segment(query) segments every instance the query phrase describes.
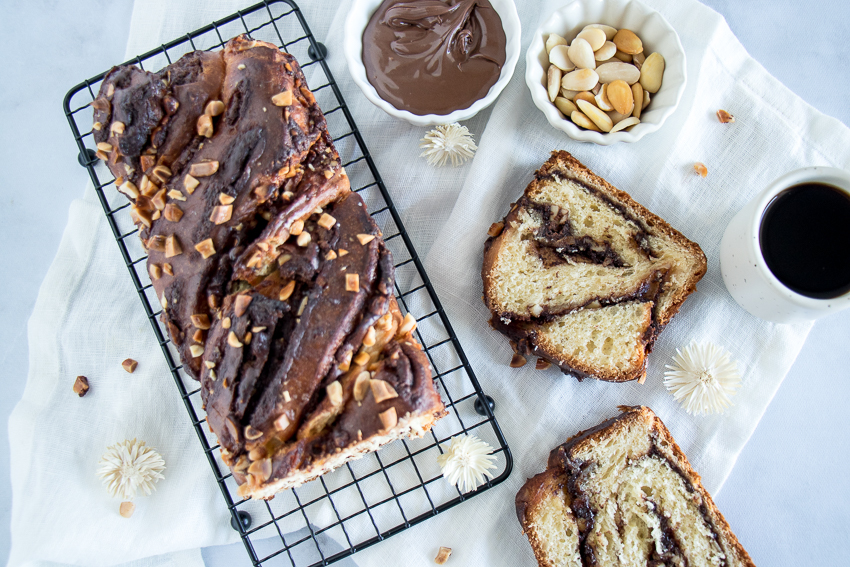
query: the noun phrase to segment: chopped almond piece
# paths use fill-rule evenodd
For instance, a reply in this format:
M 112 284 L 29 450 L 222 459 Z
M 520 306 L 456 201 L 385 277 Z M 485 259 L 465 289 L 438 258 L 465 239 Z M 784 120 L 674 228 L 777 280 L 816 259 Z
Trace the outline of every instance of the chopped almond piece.
M 127 358 L 122 362 L 122 366 L 124 370 L 131 374 L 134 372 L 138 364 L 138 362 L 131 358 Z
M 447 547 L 443 547 L 441 546 L 436 557 L 434 561 L 436 564 L 441 565 L 445 564 L 448 560 L 452 553 L 452 549 Z
M 213 211 L 210 217 L 210 222 L 217 224 L 223 224 L 230 220 L 230 217 L 233 216 L 233 205 L 217 205 L 213 207 Z
M 214 255 L 216 252 L 214 245 L 211 238 L 209 238 L 202 241 L 195 245 L 195 249 L 199 252 L 204 259 L 206 259 Z
M 343 399 L 343 392 L 342 387 L 339 381 L 335 379 L 335 381 L 328 385 L 326 389 L 328 399 L 333 406 L 338 406 L 342 403 Z
M 359 352 L 354 358 L 353 362 L 357 365 L 362 366 L 368 363 L 370 358 L 368 354 L 364 352 Z
M 243 347 L 243 343 L 239 340 L 234 331 L 230 331 L 228 335 L 227 341 L 230 346 L 234 348 L 239 348 Z
M 219 161 L 208 161 L 192 164 L 190 167 L 189 174 L 194 177 L 205 177 L 210 176 L 217 172 L 219 168 Z
M 735 122 L 734 116 L 727 111 L 722 109 L 719 109 L 716 114 L 718 119 L 721 123 L 731 123 Z
M 290 421 L 285 414 L 281 414 L 274 422 L 274 425 L 277 430 L 282 431 L 286 430 L 290 426 Z
M 190 318 L 191 322 L 196 328 L 204 330 L 208 330 L 210 328 L 211 324 L 208 314 L 193 314 Z
M 161 235 L 155 235 L 150 238 L 147 242 L 147 249 L 160 252 L 165 252 L 166 238 Z
M 122 517 L 126 518 L 130 518 L 133 514 L 135 510 L 135 504 L 130 501 L 125 501 L 120 504 L 119 509 L 119 513 Z
M 253 296 L 242 293 L 244 294 L 238 294 L 235 300 L 234 307 L 234 312 L 237 317 L 241 317 L 246 311 L 253 299 Z
M 384 401 L 398 397 L 396 390 L 387 382 L 383 380 L 371 379 L 370 382 L 370 386 L 376 403 L 380 403 Z
M 200 181 L 191 175 L 186 175 L 183 182 L 185 191 L 191 195 L 198 186 Z
M 359 274 L 346 274 L 346 282 L 345 287 L 346 291 L 353 292 L 359 292 L 360 288 L 359 283 Z
M 510 364 L 510 367 L 514 368 L 518 368 L 524 366 L 527 361 L 524 357 L 516 353 L 512 357 Z
M 288 282 L 288 284 L 282 288 L 279 294 L 279 301 L 286 301 L 292 294 L 294 290 L 295 286 L 295 280 Z
M 317 222 L 317 224 L 321 227 L 329 231 L 336 223 L 336 218 L 326 213 L 323 213 Z
M 165 257 L 168 258 L 174 257 L 182 254 L 182 249 L 176 236 L 173 234 L 167 237 L 165 241 Z
M 359 402 L 366 398 L 365 397 L 370 389 L 371 376 L 369 372 L 363 371 L 356 378 L 353 390 L 353 394 L 356 401 Z
M 171 222 L 177 222 L 183 217 L 183 212 L 180 207 L 173 203 L 168 203 L 165 207 L 163 214 L 164 218 Z
M 89 389 L 89 383 L 87 377 L 83 376 L 77 376 L 73 386 L 73 392 L 80 397 L 85 396 Z
M 499 236 L 503 230 L 504 226 L 504 222 L 500 221 L 492 224 L 488 231 L 488 236 L 495 237 Z
M 392 407 L 379 414 L 379 418 L 382 424 L 384 430 L 388 430 L 396 426 L 398 421 L 397 413 L 395 407 Z
M 274 105 L 283 107 L 291 105 L 293 100 L 292 91 L 288 90 L 277 94 L 273 96 L 271 100 Z

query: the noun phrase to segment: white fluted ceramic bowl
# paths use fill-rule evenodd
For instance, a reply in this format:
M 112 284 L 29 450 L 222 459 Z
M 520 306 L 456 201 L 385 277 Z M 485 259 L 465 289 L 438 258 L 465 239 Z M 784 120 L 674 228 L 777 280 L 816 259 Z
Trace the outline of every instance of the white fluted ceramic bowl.
M 506 59 L 499 78 L 484 98 L 478 100 L 467 108 L 454 111 L 446 115 L 417 115 L 397 108 L 382 99 L 367 78 L 362 58 L 363 47 L 362 42 L 363 33 L 372 15 L 384 0 L 355 0 L 346 21 L 344 42 L 346 59 L 352 77 L 367 99 L 390 115 L 418 126 L 426 126 L 436 124 L 448 124 L 468 119 L 494 102 L 511 78 L 520 55 L 521 35 L 520 21 L 513 0 L 489 0 L 499 15 L 506 35 Z
M 526 56 L 526 81 L 535 105 L 542 111 L 551 125 L 564 132 L 571 138 L 578 141 L 607 145 L 619 142 L 634 142 L 646 135 L 659 129 L 678 106 L 686 86 L 686 55 L 676 32 L 658 12 L 636 0 L 576 0 L 551 14 L 535 32 Z M 661 88 L 651 99 L 650 105 L 642 112 L 639 123 L 629 130 L 612 133 L 602 133 L 581 129 L 561 113 L 549 99 L 546 86 L 549 62 L 544 42 L 550 33 L 556 33 L 571 41 L 587 25 L 596 23 L 606 24 L 619 29 L 632 29 L 641 39 L 647 56 L 653 52 L 659 52 L 665 59 L 665 69 Z

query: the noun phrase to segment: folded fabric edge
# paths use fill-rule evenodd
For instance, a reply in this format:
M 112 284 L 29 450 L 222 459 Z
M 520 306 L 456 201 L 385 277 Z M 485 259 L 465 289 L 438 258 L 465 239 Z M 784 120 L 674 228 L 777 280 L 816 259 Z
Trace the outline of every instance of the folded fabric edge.
M 98 206 L 86 198 L 73 200 L 69 210 L 69 217 L 56 254 L 39 289 L 33 311 L 27 326 L 29 356 L 28 361 L 28 374 L 23 395 L 11 413 L 8 424 L 10 452 L 12 495 L 12 546 L 8 563 L 9 567 L 21 564 L 21 553 L 27 550 L 16 550 L 14 537 L 21 503 L 14 495 L 24 489 L 24 482 L 29 473 L 32 456 L 30 450 L 38 416 L 45 410 L 49 396 L 39 395 L 43 391 L 61 387 L 58 371 L 59 364 L 57 351 L 53 348 L 46 350 L 45 346 L 55 346 L 57 336 L 67 315 L 69 304 L 49 296 L 47 290 L 60 286 L 68 289 L 68 295 L 74 295 L 91 263 L 95 238 L 103 218 Z M 93 189 L 89 182 L 86 191 L 87 196 Z M 65 269 L 69 264 L 74 267 L 72 272 Z M 78 258 L 77 262 L 69 262 L 68 258 Z M 73 382 L 68 382 L 69 391 Z

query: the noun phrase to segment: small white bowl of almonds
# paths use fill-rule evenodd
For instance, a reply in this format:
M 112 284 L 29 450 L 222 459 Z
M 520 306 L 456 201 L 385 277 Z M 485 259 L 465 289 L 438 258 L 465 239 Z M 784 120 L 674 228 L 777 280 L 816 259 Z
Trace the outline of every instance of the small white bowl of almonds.
M 553 13 L 536 31 L 527 53 L 526 80 L 534 102 L 552 126 L 567 133 L 572 139 L 604 145 L 620 142 L 635 142 L 647 134 L 658 130 L 678 105 L 686 87 L 686 59 L 684 50 L 676 32 L 658 12 L 635 0 L 577 0 Z

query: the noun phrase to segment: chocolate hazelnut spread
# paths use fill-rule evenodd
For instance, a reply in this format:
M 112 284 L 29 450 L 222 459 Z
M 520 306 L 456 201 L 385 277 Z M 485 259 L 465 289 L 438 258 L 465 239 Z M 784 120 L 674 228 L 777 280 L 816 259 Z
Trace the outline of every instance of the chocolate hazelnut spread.
M 374 13 L 363 34 L 363 56 L 367 77 L 380 97 L 397 108 L 417 115 L 434 114 L 442 115 L 468 107 L 485 96 L 498 79 L 506 58 L 506 38 L 499 15 L 488 0 L 385 0 Z

